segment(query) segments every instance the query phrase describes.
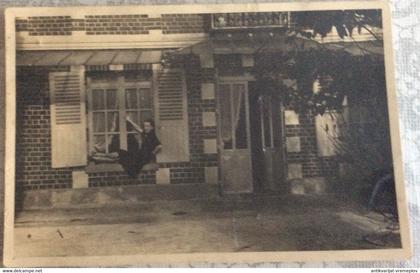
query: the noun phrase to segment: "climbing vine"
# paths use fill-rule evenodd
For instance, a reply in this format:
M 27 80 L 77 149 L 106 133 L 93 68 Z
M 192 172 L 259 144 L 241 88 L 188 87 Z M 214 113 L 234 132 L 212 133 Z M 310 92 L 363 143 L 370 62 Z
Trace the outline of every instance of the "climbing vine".
M 385 94 L 385 82 L 383 61 L 379 58 L 372 56 L 364 56 L 356 57 L 344 52 L 331 52 L 327 50 L 310 50 L 303 52 L 290 52 L 284 55 L 278 54 L 262 54 L 255 57 L 256 63 L 256 77 L 262 91 L 280 97 L 286 106 L 300 113 L 307 112 L 322 114 L 328 110 L 341 111 L 346 98 L 356 98 L 359 102 L 366 101 L 370 97 Z

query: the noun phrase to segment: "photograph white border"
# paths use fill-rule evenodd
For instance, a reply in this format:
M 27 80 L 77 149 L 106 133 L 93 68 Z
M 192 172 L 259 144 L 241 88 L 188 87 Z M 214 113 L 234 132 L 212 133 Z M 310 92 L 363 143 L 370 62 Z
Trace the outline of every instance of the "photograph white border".
M 311 262 L 318 261 L 343 261 L 358 260 L 362 261 L 385 260 L 408 260 L 413 254 L 408 214 L 408 207 L 403 172 L 397 101 L 395 82 L 394 52 L 392 48 L 391 25 L 391 16 L 389 4 L 384 1 L 340 1 L 336 2 L 259 3 L 236 4 L 164 5 L 148 5 L 100 7 L 96 6 L 68 7 L 40 7 L 8 8 L 5 13 L 6 39 L 6 79 L 5 170 L 5 185 L 4 246 L 3 250 L 4 264 L 9 267 L 67 267 L 144 266 L 148 264 L 181 264 L 211 262 L 226 263 L 282 262 L 303 261 Z M 387 92 L 395 179 L 402 249 L 362 250 L 308 251 L 264 252 L 173 254 L 109 256 L 57 257 L 42 257 L 20 258 L 14 257 L 15 174 L 16 120 L 16 45 L 15 18 L 24 16 L 75 15 L 82 11 L 97 14 L 121 12 L 138 13 L 196 13 L 290 11 L 341 10 L 345 9 L 382 9 Z

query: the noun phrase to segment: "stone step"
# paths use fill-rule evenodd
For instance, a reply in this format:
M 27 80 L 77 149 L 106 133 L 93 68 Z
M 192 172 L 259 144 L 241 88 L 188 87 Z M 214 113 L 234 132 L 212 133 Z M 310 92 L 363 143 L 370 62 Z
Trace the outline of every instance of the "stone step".
M 184 184 L 162 185 L 145 185 L 98 187 L 93 188 L 73 189 L 53 189 L 32 191 L 28 191 L 23 194 L 22 201 L 17 206 L 17 210 L 29 210 L 48 209 L 87 208 L 91 208 L 124 204 L 134 204 L 144 202 L 156 201 L 175 200 L 206 199 L 219 198 L 219 187 L 216 185 L 202 184 Z

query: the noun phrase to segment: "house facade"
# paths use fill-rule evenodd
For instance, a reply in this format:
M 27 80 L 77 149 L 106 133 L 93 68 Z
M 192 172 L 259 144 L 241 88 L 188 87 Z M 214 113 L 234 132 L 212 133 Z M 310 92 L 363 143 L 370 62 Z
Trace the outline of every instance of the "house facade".
M 63 9 L 58 16 L 22 16 L 16 19 L 17 63 L 16 185 L 17 193 L 44 189 L 85 188 L 122 185 L 206 183 L 220 187 L 222 193 L 248 193 L 266 191 L 305 193 L 305 188 L 293 188 L 293 180 L 304 181 L 315 192 L 327 192 L 329 177 L 339 176 L 340 165 L 336 159 L 325 127 L 337 129 L 336 119 L 308 114 L 299 114 L 285 106 L 281 100 L 265 93 L 262 84 L 258 82 L 255 52 L 265 43 L 263 36 L 273 40 L 269 47 L 275 54 L 294 50 L 285 41 L 286 31 L 292 23 L 293 15 L 289 12 L 234 13 L 216 14 L 167 14 L 144 12 L 137 8 L 120 11 L 108 9 L 85 9 L 75 13 Z M 154 120 L 156 133 L 163 147 L 157 158 L 157 164 L 146 164 L 137 178 L 128 176 L 118 161 L 106 156 L 120 149 L 128 149 L 128 137 L 135 132 L 127 126 L 126 117 L 139 124 L 148 119 Z M 338 35 L 323 39 L 331 48 L 340 47 Z M 368 33 L 361 32 L 356 38 L 363 42 L 371 39 Z M 311 42 L 302 40 L 299 48 L 311 47 Z M 346 49 L 358 56 L 357 49 Z M 105 157 L 98 160 L 98 154 Z

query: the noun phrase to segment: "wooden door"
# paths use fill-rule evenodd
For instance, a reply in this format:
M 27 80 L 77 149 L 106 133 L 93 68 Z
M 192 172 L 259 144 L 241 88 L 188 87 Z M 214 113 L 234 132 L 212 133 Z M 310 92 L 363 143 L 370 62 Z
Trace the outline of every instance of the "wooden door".
M 251 160 L 250 137 L 249 105 L 248 96 L 248 87 L 246 81 L 238 81 L 236 82 L 223 82 L 219 84 L 218 93 L 219 132 L 220 156 L 222 187 L 224 193 L 248 193 L 253 191 L 252 166 Z
M 261 142 L 264 158 L 264 173 L 263 190 L 274 190 L 276 191 L 284 189 L 284 175 L 285 171 L 284 164 L 284 155 L 282 113 L 282 109 L 280 101 L 274 97 L 270 96 L 262 96 L 259 101 L 260 107 L 260 112 L 261 138 L 262 144 Z

